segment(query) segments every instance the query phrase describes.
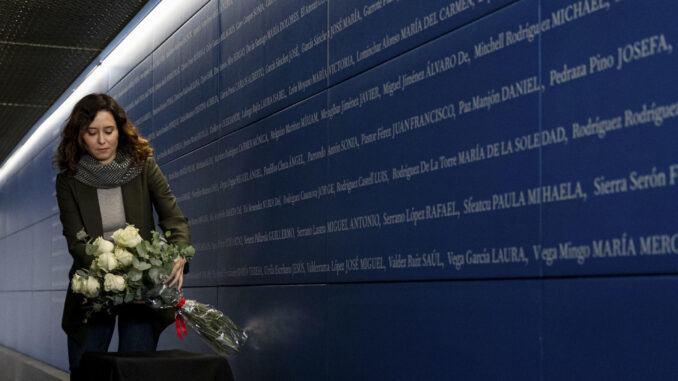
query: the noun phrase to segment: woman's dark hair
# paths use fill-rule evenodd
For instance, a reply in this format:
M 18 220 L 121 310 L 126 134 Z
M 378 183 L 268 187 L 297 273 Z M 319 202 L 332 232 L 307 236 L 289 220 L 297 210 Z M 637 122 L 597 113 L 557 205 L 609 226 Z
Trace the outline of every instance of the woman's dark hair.
M 106 94 L 89 94 L 81 99 L 74 107 L 67 123 L 62 132 L 62 137 L 53 161 L 54 166 L 67 173 L 74 174 L 77 170 L 77 166 L 80 159 L 86 151 L 83 136 L 99 111 L 107 111 L 111 113 L 118 129 L 118 150 L 129 155 L 136 166 L 142 166 L 148 156 L 153 155 L 153 150 L 150 146 L 148 140 L 142 138 L 137 129 L 127 118 L 125 112 L 112 97 Z

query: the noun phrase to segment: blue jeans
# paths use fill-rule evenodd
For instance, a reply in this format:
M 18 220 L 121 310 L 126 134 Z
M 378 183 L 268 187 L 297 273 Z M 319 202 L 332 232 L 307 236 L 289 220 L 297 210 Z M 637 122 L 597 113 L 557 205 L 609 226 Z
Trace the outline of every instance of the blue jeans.
M 118 353 L 137 352 L 150 352 L 156 350 L 159 338 L 154 334 L 149 316 L 144 310 L 147 306 L 139 305 L 131 305 L 121 308 L 118 314 L 118 326 L 119 342 Z M 68 350 L 70 371 L 72 371 L 79 366 L 81 358 L 85 352 L 107 352 L 110 344 L 115 326 L 115 316 L 103 316 L 91 320 L 87 323 L 88 333 L 84 342 L 80 345 L 70 337 L 68 337 Z

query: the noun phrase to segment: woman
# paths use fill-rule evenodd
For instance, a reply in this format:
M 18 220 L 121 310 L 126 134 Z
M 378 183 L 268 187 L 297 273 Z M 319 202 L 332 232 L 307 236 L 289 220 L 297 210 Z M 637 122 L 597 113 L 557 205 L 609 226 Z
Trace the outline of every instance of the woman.
M 69 275 L 70 280 L 78 268 L 90 268 L 92 257 L 85 254 L 85 243 L 76 239 L 76 235 L 82 228 L 91 237 L 103 236 L 109 240 L 114 231 L 128 224 L 135 225 L 144 239 L 150 240 L 154 224 L 153 207 L 157 213 L 162 231 L 171 231 L 170 242 L 182 246 L 191 244 L 187 219 L 181 212 L 166 180 L 152 156 L 153 150 L 145 139 L 141 138 L 135 126 L 127 120 L 124 110 L 107 94 L 90 94 L 81 99 L 75 106 L 63 131 L 54 161 L 60 170 L 56 180 L 56 191 L 63 230 L 73 262 Z M 72 371 L 78 367 L 82 354 L 87 351 L 108 351 L 115 324 L 115 316 L 101 313 L 84 323 L 83 296 L 68 288 L 61 325 L 68 337 L 69 363 Z M 120 352 L 155 351 L 161 331 L 173 320 L 173 311 L 154 311 L 142 304 L 129 304 L 117 309 Z M 185 259 L 177 259 L 167 282 L 170 286 L 182 287 Z

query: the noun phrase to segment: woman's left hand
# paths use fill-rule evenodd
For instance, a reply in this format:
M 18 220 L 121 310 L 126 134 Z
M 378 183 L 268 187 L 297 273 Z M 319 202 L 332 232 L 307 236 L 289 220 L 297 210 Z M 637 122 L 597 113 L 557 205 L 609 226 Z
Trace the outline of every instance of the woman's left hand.
M 169 277 L 165 280 L 165 284 L 167 284 L 170 288 L 177 284 L 177 289 L 181 289 L 183 282 L 183 274 L 184 266 L 187 260 L 183 258 L 175 258 L 173 268 Z

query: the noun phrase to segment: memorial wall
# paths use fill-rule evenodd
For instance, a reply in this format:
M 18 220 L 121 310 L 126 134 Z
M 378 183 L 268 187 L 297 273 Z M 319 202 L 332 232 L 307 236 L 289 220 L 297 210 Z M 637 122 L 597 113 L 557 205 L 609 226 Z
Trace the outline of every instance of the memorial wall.
M 668 357 L 678 347 L 671 341 L 678 305 L 670 290 L 677 286 L 678 240 L 676 186 L 678 182 L 676 64 L 673 45 L 678 39 L 674 18 L 678 6 L 671 1 L 593 0 L 440 0 L 421 2 L 398 0 L 203 0 L 187 10 L 174 31 L 134 62 L 125 76 L 114 75 L 98 89 L 114 96 L 155 149 L 155 156 L 190 223 L 196 255 L 185 278 L 186 294 L 217 306 L 247 328 L 252 338 L 242 354 L 231 360 L 236 378 L 267 379 L 466 379 L 666 378 L 677 370 Z M 59 337 L 58 322 L 70 261 L 61 233 L 49 162 L 57 143 L 53 134 L 39 154 L 11 179 L 0 185 L 1 295 L 28 310 L 23 298 L 28 291 L 50 308 L 49 321 L 53 349 L 66 340 Z M 195 336 L 185 344 L 165 333 L 160 346 L 209 351 Z M 0 319 L 19 331 L 31 325 L 15 309 L 2 309 Z M 24 345 L 16 334 L 1 333 L 0 343 L 17 348 Z M 63 355 L 44 355 L 48 362 L 64 365 Z

